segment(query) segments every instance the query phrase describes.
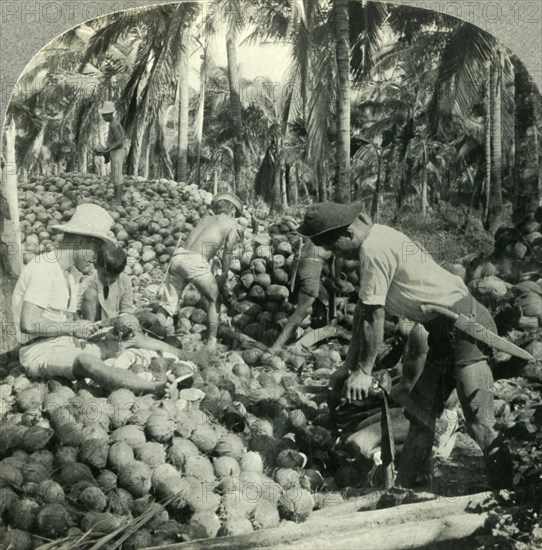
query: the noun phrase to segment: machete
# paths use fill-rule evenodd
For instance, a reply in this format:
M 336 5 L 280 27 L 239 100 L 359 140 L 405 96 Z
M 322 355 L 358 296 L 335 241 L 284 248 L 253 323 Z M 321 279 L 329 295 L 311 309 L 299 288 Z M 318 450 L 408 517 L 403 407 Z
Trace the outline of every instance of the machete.
M 528 352 L 494 333 L 468 316 L 463 314 L 459 314 L 443 307 L 431 304 L 426 304 L 419 306 L 423 313 L 433 313 L 443 315 L 454 321 L 454 327 L 475 339 L 484 343 L 490 347 L 504 352 L 516 357 L 530 361 L 535 361 L 534 357 Z

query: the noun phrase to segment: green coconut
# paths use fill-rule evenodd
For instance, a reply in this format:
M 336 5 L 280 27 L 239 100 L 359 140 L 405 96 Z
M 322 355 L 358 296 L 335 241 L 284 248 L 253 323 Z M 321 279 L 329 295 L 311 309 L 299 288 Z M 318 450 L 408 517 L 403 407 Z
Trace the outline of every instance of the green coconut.
M 24 481 L 23 474 L 19 468 L 13 464 L 7 463 L 3 461 L 0 464 L 0 488 L 11 487 L 16 489 L 20 489 Z
M 250 471 L 258 473 L 263 473 L 264 466 L 262 456 L 258 452 L 250 451 L 243 455 L 240 461 L 240 467 L 242 471 Z
M 13 528 L 28 531 L 32 531 L 36 521 L 36 517 L 40 506 L 35 500 L 28 498 L 22 498 L 24 499 L 14 501 L 9 509 L 8 514 L 9 523 Z
M 71 446 L 76 447 L 82 443 L 83 437 L 83 431 L 84 427 L 83 424 L 76 422 L 66 422 L 59 427 L 56 431 L 56 436 L 61 444 L 65 446 Z
M 132 495 L 127 491 L 123 489 L 114 489 L 109 493 L 108 498 L 108 508 L 111 513 L 118 515 L 128 515 L 132 513 L 134 506 L 134 499 Z
M 209 424 L 204 424 L 197 427 L 190 436 L 190 439 L 200 451 L 206 454 L 212 453 L 218 444 L 218 437 L 213 427 Z
M 147 464 L 151 469 L 161 464 L 165 463 L 166 459 L 166 455 L 165 451 L 163 447 L 160 443 L 154 442 L 148 442 L 141 446 L 137 448 L 134 453 L 136 459 L 141 461 Z
M 62 467 L 68 464 L 72 463 L 77 462 L 78 451 L 77 447 L 65 446 L 58 447 L 54 456 L 54 463 L 56 467 Z
M 234 458 L 238 460 L 242 457 L 245 452 L 245 446 L 243 440 L 238 436 L 234 434 L 226 434 L 220 439 L 213 452 L 219 456 L 229 456 Z
M 16 529 L 9 529 L 5 534 L 5 536 L 2 542 L 3 548 L 11 550 L 32 550 L 33 546 L 33 543 L 31 534 L 24 530 Z
M 126 523 L 126 516 L 119 516 L 109 513 L 87 512 L 89 513 L 84 514 L 81 523 L 81 529 L 86 532 L 92 529 L 95 534 L 109 534 L 116 531 Z
M 216 514 L 208 511 L 202 511 L 204 512 L 199 512 L 193 515 L 190 520 L 188 526 L 188 535 L 192 540 L 210 538 L 215 538 L 221 526 L 220 520 Z
M 190 456 L 199 456 L 199 449 L 190 440 L 182 438 L 175 437 L 172 441 L 171 445 L 167 453 L 167 459 L 176 467 L 180 469 L 185 467 L 186 459 Z
M 72 525 L 72 521 L 67 510 L 63 505 L 54 503 L 52 504 L 47 504 L 40 509 L 37 516 L 37 529 L 39 534 L 47 538 L 56 539 L 63 537 Z
M 55 433 L 52 429 L 45 428 L 38 426 L 31 426 L 25 433 L 21 442 L 21 448 L 26 451 L 32 453 L 41 449 L 46 446 Z
M 242 535 L 250 533 L 254 530 L 251 522 L 247 518 L 239 517 L 235 517 L 227 520 L 221 527 L 218 533 L 218 536 L 233 536 Z
M 278 454 L 276 458 L 275 463 L 278 468 L 291 468 L 289 469 L 303 468 L 306 462 L 306 457 L 293 449 L 284 449 Z
M 89 483 L 95 483 L 95 480 L 89 467 L 85 464 L 75 462 L 64 465 L 60 473 L 60 480 L 63 485 L 72 485 L 83 480 Z
M 106 508 L 107 504 L 107 499 L 104 493 L 99 487 L 95 486 L 89 486 L 81 492 L 78 498 L 78 501 L 80 505 L 84 510 L 89 511 L 102 512 Z
M 144 432 L 142 428 L 138 426 L 134 425 L 126 425 L 114 431 L 111 435 L 111 440 L 113 443 L 118 442 L 124 442 L 134 449 L 146 443 L 146 440 Z
M 186 476 L 192 476 L 202 481 L 203 482 L 212 483 L 216 481 L 213 466 L 207 457 L 201 456 L 193 456 L 187 457 L 184 468 L 184 472 Z
M 52 480 L 44 480 L 38 484 L 37 491 L 36 491 L 38 500 L 44 504 L 56 504 L 63 503 L 65 498 L 64 490 L 61 485 L 56 482 Z
M 147 464 L 135 460 L 129 464 L 120 472 L 118 481 L 121 488 L 123 488 L 130 492 L 135 497 L 141 497 L 148 493 L 151 487 L 151 471 Z
M 174 421 L 163 415 L 154 413 L 149 417 L 145 426 L 145 430 L 149 437 L 155 441 L 162 443 L 166 443 L 172 439 L 176 427 Z
M 105 468 L 107 462 L 109 450 L 109 444 L 108 440 L 100 439 L 88 439 L 83 441 L 79 449 L 79 459 L 81 462 L 99 469 Z
M 48 469 L 52 471 L 54 467 L 55 460 L 54 459 L 54 454 L 48 450 L 43 449 L 33 452 L 29 459 L 30 461 L 42 464 L 44 466 Z
M 216 478 L 221 479 L 225 477 L 238 477 L 240 472 L 240 467 L 238 463 L 234 458 L 225 456 L 217 458 L 213 461 L 213 467 Z
M 21 469 L 25 482 L 33 482 L 38 483 L 47 479 L 51 476 L 52 470 L 41 464 L 37 462 L 36 463 L 30 462 L 26 462 Z
M 107 470 L 103 470 L 96 479 L 99 487 L 106 493 L 107 493 L 117 487 L 117 475 L 112 472 L 113 471 Z
M 22 495 L 23 496 L 25 497 L 36 498 L 37 496 L 38 483 L 32 482 L 26 482 L 28 483 L 24 483 L 21 489 Z
M 303 473 L 300 478 L 300 484 L 302 488 L 312 491 L 318 491 L 324 489 L 324 480 L 321 474 L 318 470 L 312 469 L 308 469 L 303 471 Z
M 300 487 L 292 487 L 287 489 L 286 489 L 279 499 L 278 504 L 278 508 L 279 512 L 285 519 L 297 522 L 302 522 L 306 520 L 312 512 L 314 505 L 314 500 L 311 493 Z
M 15 501 L 20 500 L 16 492 L 8 487 L 2 487 L 0 490 L 0 518 L 5 517 L 6 512 L 10 509 Z
M 276 505 L 268 500 L 262 499 L 257 503 L 252 515 L 252 524 L 255 530 L 278 527 L 280 522 L 280 517 Z

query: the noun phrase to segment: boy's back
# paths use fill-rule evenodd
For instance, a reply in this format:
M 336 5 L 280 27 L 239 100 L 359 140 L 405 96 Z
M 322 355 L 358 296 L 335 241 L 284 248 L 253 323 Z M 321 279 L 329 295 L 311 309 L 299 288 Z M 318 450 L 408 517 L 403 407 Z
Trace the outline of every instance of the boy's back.
M 222 213 L 217 215 L 204 217 L 191 232 L 184 243 L 183 248 L 195 252 L 199 252 L 205 257 L 207 261 L 211 260 L 222 246 L 230 233 L 237 230 L 237 221 L 226 214 Z

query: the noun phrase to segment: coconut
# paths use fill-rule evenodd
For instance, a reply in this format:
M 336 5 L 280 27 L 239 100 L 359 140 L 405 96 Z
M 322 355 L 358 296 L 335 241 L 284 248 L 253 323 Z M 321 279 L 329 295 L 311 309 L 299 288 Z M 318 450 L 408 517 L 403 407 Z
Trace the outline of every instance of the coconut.
M 218 536 L 232 536 L 241 535 L 253 532 L 253 527 L 250 521 L 246 518 L 242 518 L 237 517 L 228 519 L 218 532 Z
M 228 518 L 248 518 L 254 510 L 260 496 L 256 495 L 256 497 L 252 491 L 249 498 L 245 495 L 244 488 L 241 486 L 236 489 L 234 489 L 223 494 L 220 505 L 221 516 Z
M 117 477 L 114 473 L 109 470 L 103 470 L 97 478 L 96 480 L 100 488 L 106 493 L 107 493 L 115 488 L 117 484 Z
M 88 439 L 83 441 L 79 450 L 79 459 L 81 462 L 97 468 L 98 469 L 103 469 L 107 462 L 109 450 L 109 444 L 107 440 L 99 439 Z
M 72 463 L 77 462 L 78 450 L 76 447 L 66 446 L 58 447 L 54 456 L 54 464 L 58 467 L 62 467 L 68 464 Z
M 269 437 L 273 437 L 274 433 L 274 429 L 272 424 L 268 420 L 262 419 L 258 419 L 251 427 L 251 433 L 255 435 L 264 435 Z
M 193 515 L 190 520 L 188 526 L 188 535 L 192 540 L 210 538 L 215 538 L 221 526 L 221 522 L 217 515 L 211 512 L 203 511 L 204 512 L 199 512 Z
M 340 493 L 336 492 L 323 492 L 314 494 L 315 504 L 315 509 L 320 509 L 340 504 L 344 502 L 344 499 Z
M 314 501 L 310 493 L 300 487 L 291 487 L 282 494 L 278 502 L 279 513 L 286 519 L 298 522 L 303 522 L 308 518 L 314 506 Z
M 141 548 L 146 548 L 151 546 L 155 541 L 153 537 L 149 531 L 145 529 L 140 529 L 128 537 L 125 541 L 122 546 L 123 550 L 138 550 Z
M 259 363 L 262 356 L 263 352 L 257 349 L 253 348 L 243 351 L 242 355 L 243 359 L 248 366 L 255 366 Z
M 26 451 L 31 453 L 39 450 L 46 446 L 54 434 L 52 429 L 45 428 L 38 426 L 31 426 L 25 433 L 21 442 L 21 448 Z
M 238 477 L 240 470 L 239 465 L 235 459 L 231 457 L 224 456 L 217 458 L 213 461 L 213 465 L 215 476 L 219 479 L 230 476 L 233 477 Z
M 39 483 L 36 491 L 37 497 L 40 502 L 44 504 L 56 504 L 64 502 L 65 497 L 64 492 L 61 486 L 56 482 L 52 480 L 45 480 Z
M 43 465 L 39 463 L 26 462 L 21 469 L 25 482 L 33 482 L 38 483 L 47 479 L 51 476 L 52 470 Z
M 166 443 L 172 439 L 175 429 L 175 422 L 163 415 L 154 413 L 149 417 L 145 426 L 145 430 L 150 438 L 161 443 Z
M 295 430 L 301 430 L 307 428 L 307 419 L 304 413 L 301 409 L 295 409 L 289 412 L 289 420 L 291 427 Z
M 98 487 L 94 486 L 90 486 L 81 491 L 78 497 L 78 502 L 83 509 L 87 511 L 91 511 L 100 512 L 104 510 L 107 505 L 107 499 L 105 495 L 102 490 Z
M 199 456 L 199 451 L 198 449 L 191 440 L 175 437 L 172 442 L 167 454 L 168 461 L 178 468 L 184 468 L 186 460 L 189 456 Z
M 213 451 L 219 456 L 227 456 L 232 457 L 236 459 L 240 459 L 245 451 L 245 447 L 244 443 L 240 437 L 236 435 L 232 434 L 225 434 L 220 440 Z
M 218 437 L 215 431 L 210 424 L 204 424 L 199 426 L 198 426 L 190 436 L 190 439 L 196 446 L 201 452 L 208 454 L 212 452 L 216 447 L 218 443 Z
M 28 531 L 32 531 L 35 524 L 36 516 L 40 507 L 38 503 L 35 500 L 27 498 L 22 498 L 24 499 L 14 501 L 8 512 L 9 523 L 13 528 Z
M 124 425 L 132 414 L 132 410 L 136 402 L 136 397 L 130 390 L 124 389 L 118 389 L 110 394 L 107 401 L 112 408 L 113 412 L 111 416 L 111 428 L 118 428 Z
M 7 487 L 2 487 L 0 491 L 0 518 L 5 517 L 6 512 L 10 509 L 15 501 L 19 500 L 18 496 L 11 488 Z
M 275 481 L 283 488 L 286 489 L 293 487 L 299 486 L 300 480 L 300 474 L 292 469 L 286 468 L 282 468 L 275 471 L 274 476 Z
M 40 535 L 52 539 L 60 538 L 64 536 L 72 525 L 72 522 L 68 512 L 64 506 L 60 504 L 48 504 L 41 508 L 37 516 L 37 528 Z
M 76 447 L 82 443 L 83 437 L 83 433 L 84 426 L 77 422 L 66 422 L 59 427 L 56 432 L 56 435 L 61 444 L 65 446 L 71 446 Z
M 228 492 L 233 492 L 241 490 L 241 483 L 238 477 L 227 476 L 222 478 L 221 478 L 217 486 L 217 490 L 219 494 L 224 494 Z
M 15 401 L 19 409 L 23 412 L 39 411 L 41 407 L 44 396 L 44 392 L 41 386 L 35 386 L 33 385 L 24 389 L 18 393 Z
M 253 512 L 252 519 L 252 524 L 255 529 L 273 528 L 278 526 L 280 522 L 280 517 L 276 506 L 268 500 L 262 499 L 257 504 Z
M 212 483 L 216 481 L 213 466 L 209 460 L 203 456 L 191 456 L 186 459 L 184 470 L 185 476 L 192 476 L 204 482 Z
M 81 481 L 85 481 L 91 483 L 95 483 L 95 480 L 90 469 L 86 464 L 76 462 L 67 464 L 62 468 L 60 475 L 60 479 L 63 485 L 72 485 L 76 483 Z
M 134 505 L 134 500 L 131 494 L 127 491 L 123 489 L 115 489 L 109 493 L 108 498 L 108 508 L 111 513 L 118 515 L 128 515 L 132 513 Z
M 0 465 L 0 487 L 11 487 L 16 489 L 20 489 L 24 481 L 23 474 L 19 468 L 12 464 L 3 462 Z
M 114 431 L 111 435 L 111 442 L 124 442 L 134 449 L 146 443 L 145 435 L 142 428 L 138 426 L 132 425 L 126 425 Z
M 135 450 L 135 458 L 147 464 L 151 469 L 161 464 L 165 463 L 166 459 L 166 454 L 164 449 L 162 445 L 158 443 L 154 442 L 148 442 L 143 445 Z
M 301 487 L 310 491 L 318 491 L 324 489 L 324 480 L 320 472 L 314 469 L 306 469 L 303 473 L 300 478 L 300 483 Z
M 276 458 L 275 463 L 278 468 L 289 468 L 294 469 L 299 468 L 303 468 L 306 462 L 306 457 L 300 453 L 292 449 L 285 449 L 278 454 Z
M 143 462 L 134 460 L 121 471 L 118 480 L 121 487 L 129 491 L 134 497 L 141 497 L 148 493 L 151 487 L 151 469 Z
M 265 435 L 256 435 L 251 437 L 249 445 L 250 450 L 257 452 L 261 455 L 264 462 L 264 467 L 270 468 L 274 465 L 274 461 L 277 453 L 276 443 L 277 444 L 276 440 L 272 437 Z
M 240 466 L 242 471 L 249 471 L 259 473 L 263 473 L 264 466 L 262 456 L 257 452 L 253 451 L 249 451 L 241 457 Z
M 5 534 L 5 536 L 2 541 L 3 547 L 10 550 L 30 550 L 34 547 L 31 534 L 23 530 L 17 529 L 9 529 Z
M 54 456 L 52 452 L 47 450 L 39 450 L 31 454 L 29 461 L 35 462 L 41 464 L 49 470 L 52 471 L 54 467 Z
M 71 422 L 75 422 L 73 415 L 68 408 L 64 407 L 60 407 L 50 412 L 50 421 L 53 428 L 57 431 L 65 424 Z
M 192 512 L 209 511 L 214 512 L 220 507 L 220 496 L 214 492 L 215 485 L 200 480 L 191 476 L 187 476 L 185 479 L 189 489 L 187 497 L 187 503 L 189 508 Z
M 116 516 L 110 513 L 89 512 L 83 515 L 81 523 L 81 529 L 86 532 L 92 529 L 95 534 L 109 534 L 117 530 L 125 524 L 126 518 L 122 516 Z
M 109 435 L 107 431 L 99 424 L 88 424 L 83 428 L 82 435 L 82 441 L 93 439 L 99 439 L 103 440 L 108 441 Z
M 108 464 L 113 471 L 119 473 L 130 463 L 134 461 L 134 452 L 131 446 L 124 441 L 119 441 L 110 445 L 108 452 Z
M 361 484 L 362 480 L 362 476 L 359 467 L 357 467 L 352 464 L 346 463 L 341 466 L 336 470 L 334 478 L 337 486 L 340 489 L 348 487 L 357 487 Z
M 186 479 L 181 477 L 178 471 L 172 466 L 168 464 L 163 464 L 156 467 L 153 472 L 151 479 L 152 488 L 158 497 L 163 499 L 175 497 L 174 505 L 179 508 L 186 506 L 191 489 Z

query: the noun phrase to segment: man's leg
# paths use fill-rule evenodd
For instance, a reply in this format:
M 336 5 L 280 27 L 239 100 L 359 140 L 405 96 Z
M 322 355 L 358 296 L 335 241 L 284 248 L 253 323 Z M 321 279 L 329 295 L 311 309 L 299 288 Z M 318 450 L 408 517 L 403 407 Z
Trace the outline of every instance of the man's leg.
M 172 316 L 178 311 L 179 303 L 187 283 L 182 273 L 179 265 L 180 259 L 174 256 L 171 262 L 170 269 L 158 291 L 158 297 L 160 300 L 162 307 Z
M 208 351 L 213 352 L 216 348 L 219 323 L 219 308 L 220 306 L 218 300 L 219 291 L 216 279 L 211 273 L 200 276 L 197 280 L 196 279 L 193 283 L 201 294 L 201 295 L 207 299 L 209 303 L 208 312 L 208 338 L 207 347 Z
M 111 179 L 114 189 L 114 199 L 117 204 L 121 204 L 122 200 L 123 188 L 123 179 L 122 172 L 124 157 L 124 153 L 122 149 L 111 152 Z
M 125 348 L 136 348 L 163 353 L 171 354 L 177 357 L 181 360 L 190 361 L 201 364 L 205 363 L 210 359 L 207 355 L 201 351 L 195 352 L 191 352 L 177 348 L 165 342 L 142 333 L 139 333 L 125 343 Z
M 309 313 L 314 302 L 315 298 L 301 291 L 299 291 L 298 302 L 295 311 L 286 323 L 277 340 L 269 350 L 273 352 L 283 348 L 290 339 L 297 328 Z
M 106 390 L 111 391 L 121 388 L 128 389 L 136 393 L 148 393 L 161 394 L 166 390 L 164 382 L 148 382 L 136 374 L 123 369 L 109 367 L 100 359 L 92 355 L 83 352 L 76 357 L 73 364 L 73 375 L 75 379 L 82 379 L 89 378 Z

